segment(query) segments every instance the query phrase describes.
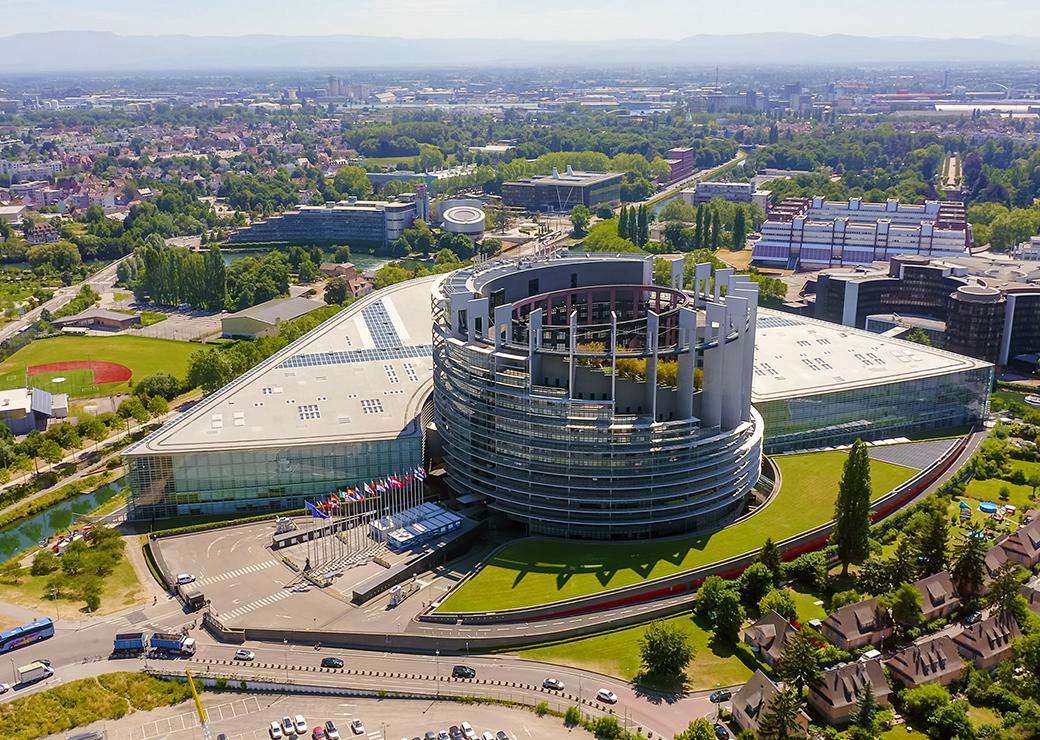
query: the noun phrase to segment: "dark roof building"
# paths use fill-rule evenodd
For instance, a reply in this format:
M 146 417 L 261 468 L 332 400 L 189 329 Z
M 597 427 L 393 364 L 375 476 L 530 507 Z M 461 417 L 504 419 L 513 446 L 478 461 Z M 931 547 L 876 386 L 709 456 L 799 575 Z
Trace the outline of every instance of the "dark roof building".
M 756 622 L 744 630 L 743 639 L 761 659 L 769 665 L 773 665 L 780 656 L 788 637 L 797 631 L 793 625 L 785 618 L 775 611 L 771 611 Z
M 769 704 L 781 689 L 761 671 L 757 670 L 749 680 L 737 691 L 732 700 L 732 708 L 733 720 L 741 729 L 758 735 L 758 727 L 762 717 L 768 712 Z M 810 719 L 801 711 L 799 719 L 803 737 L 807 732 Z
M 574 172 L 569 166 L 563 175 L 554 170 L 552 175 L 536 176 L 502 184 L 502 200 L 506 206 L 535 211 L 550 211 L 567 212 L 577 205 L 584 205 L 589 208 L 602 204 L 617 204 L 620 200 L 620 191 L 623 175 L 619 173 Z
M 867 683 L 871 684 L 875 699 L 878 705 L 883 707 L 888 705 L 891 691 L 885 678 L 881 662 L 876 659 L 867 661 L 850 663 L 824 672 L 819 681 L 812 685 L 808 697 L 808 704 L 831 725 L 842 725 L 848 722 L 852 710 L 856 703 L 859 694 Z
M 884 663 L 892 676 L 908 688 L 914 688 L 925 683 L 938 683 L 945 686 L 959 678 L 964 667 L 964 663 L 952 638 L 947 635 L 941 635 L 914 645 L 901 651 Z
M 997 666 L 1011 650 L 1011 642 L 1022 635 L 1017 623 L 1013 617 L 998 614 L 989 617 L 973 625 L 967 627 L 953 638 L 961 655 L 968 660 L 973 660 L 980 670 L 991 670 Z
M 281 298 L 271 300 L 226 316 L 221 319 L 222 335 L 226 337 L 239 337 L 252 338 L 260 336 L 275 336 L 282 322 L 292 320 L 324 306 L 323 303 L 304 298 Z
M 956 593 L 950 572 L 945 570 L 938 573 L 919 580 L 913 584 L 921 594 L 922 600 L 922 614 L 924 622 L 929 622 L 937 618 L 948 616 L 960 603 L 960 599 Z
M 871 598 L 841 607 L 830 614 L 822 623 L 822 632 L 825 638 L 843 650 L 852 650 L 867 645 L 876 645 L 893 633 L 892 619 L 880 606 L 876 599 Z

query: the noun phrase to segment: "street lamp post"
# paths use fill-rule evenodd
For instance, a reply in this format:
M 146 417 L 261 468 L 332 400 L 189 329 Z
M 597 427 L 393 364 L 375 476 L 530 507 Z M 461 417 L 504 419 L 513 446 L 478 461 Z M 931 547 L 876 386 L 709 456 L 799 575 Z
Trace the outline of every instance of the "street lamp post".
M 285 656 L 285 668 L 286 684 L 289 680 L 289 674 L 288 651 L 288 643 L 287 639 L 283 639 L 284 650 Z
M 435 679 L 437 687 L 437 695 L 439 698 L 440 692 L 440 686 L 439 663 L 439 649 L 435 651 Z M 12 660 L 12 669 L 13 667 L 13 658 Z

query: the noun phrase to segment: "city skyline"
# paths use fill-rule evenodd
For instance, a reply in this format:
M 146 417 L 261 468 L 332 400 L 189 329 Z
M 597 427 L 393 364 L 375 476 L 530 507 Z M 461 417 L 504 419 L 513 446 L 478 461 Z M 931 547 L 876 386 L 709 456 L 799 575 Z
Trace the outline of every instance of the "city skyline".
M 1011 36 L 1040 24 L 1040 6 L 1021 0 L 998 0 L 982 5 L 962 0 L 922 0 L 910 4 L 887 0 L 851 7 L 815 0 L 791 0 L 781 14 L 763 0 L 740 0 L 722 5 L 693 6 L 673 0 L 663 0 L 650 7 L 613 0 L 578 0 L 564 6 L 544 0 L 516 3 L 482 3 L 475 0 L 399 0 L 393 4 L 362 0 L 312 0 L 305 14 L 296 5 L 238 0 L 212 3 L 190 0 L 172 5 L 134 3 L 116 0 L 102 8 L 66 0 L 0 0 L 0 11 L 5 17 L 5 35 L 46 31 L 106 31 L 127 35 L 151 34 L 226 35 L 271 34 L 301 36 L 344 34 L 374 37 L 561 40 L 650 39 L 675 40 L 699 34 L 801 32 L 817 35 L 847 34 L 876 37 L 909 35 L 933 38 L 981 38 Z

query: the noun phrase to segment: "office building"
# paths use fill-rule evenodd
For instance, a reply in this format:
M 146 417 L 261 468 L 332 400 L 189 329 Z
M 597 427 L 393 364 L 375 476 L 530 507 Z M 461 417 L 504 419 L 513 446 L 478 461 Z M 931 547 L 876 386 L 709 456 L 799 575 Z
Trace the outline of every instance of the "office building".
M 821 197 L 809 198 L 789 198 L 773 208 L 760 228 L 761 235 L 753 244 L 753 260 L 759 263 L 794 269 L 815 269 L 847 265 L 868 265 L 873 262 L 904 254 L 940 257 L 964 255 L 972 242 L 971 228 L 966 220 L 963 203 L 930 201 L 922 205 L 910 205 L 891 199 L 884 203 L 868 203 L 853 197 L 847 202 L 826 201 Z
M 620 202 L 620 187 L 623 177 L 621 173 L 605 173 L 575 172 L 569 166 L 563 175 L 555 169 L 551 175 L 530 177 L 502 184 L 502 201 L 506 206 L 535 211 L 569 212 L 575 205 L 584 205 L 590 208 L 603 204 L 614 205 Z
M 227 239 L 230 244 L 266 243 L 281 244 L 352 244 L 385 246 L 400 237 L 405 229 L 410 228 L 417 217 L 417 205 L 414 199 L 394 201 L 361 201 L 350 199 L 336 203 L 329 203 L 323 206 L 298 206 L 294 209 L 236 230 Z
M 1034 366 L 1040 349 L 1040 286 L 1034 282 L 1040 271 L 1034 266 L 976 258 L 937 260 L 914 256 L 899 256 L 891 259 L 887 270 L 880 266 L 855 270 L 840 269 L 822 272 L 805 286 L 808 293 L 803 309 L 817 318 L 850 326 L 881 328 L 891 323 L 884 320 L 883 316 L 898 315 L 902 322 L 918 323 L 933 334 L 941 334 L 941 347 L 1003 366 L 1017 360 Z
M 430 308 L 431 283 L 437 278 L 424 278 L 392 286 L 364 297 L 124 452 L 131 489 L 129 516 L 137 519 L 220 513 L 235 514 L 302 508 L 304 500 L 397 472 L 404 473 L 424 463 L 425 431 L 432 417 L 430 397 L 432 382 Z
M 696 150 L 691 147 L 678 147 L 670 150 L 664 160 L 671 166 L 668 182 L 673 183 L 691 177 L 696 170 Z
M 682 190 L 681 196 L 685 202 L 695 206 L 708 203 L 716 198 L 736 203 L 753 203 L 760 206 L 763 210 L 767 210 L 770 204 L 771 192 L 763 190 L 758 190 L 749 182 L 701 182 L 690 188 Z
M 689 293 L 652 284 L 653 257 L 568 255 L 549 260 L 498 261 L 458 271 L 434 288 L 434 405 L 449 487 L 459 494 L 482 493 L 491 509 L 525 525 L 531 533 L 590 539 L 646 538 L 702 529 L 743 513 L 749 493 L 760 475 L 762 427 L 751 405 L 757 287 L 727 270 L 715 272 L 714 293 L 709 293 L 710 265 L 698 265 L 695 291 Z M 683 259 L 673 260 L 673 286 L 682 281 Z M 696 367 L 703 367 L 703 387 L 694 387 Z M 719 296 L 722 285 L 729 286 L 725 300 Z
M 62 419 L 68 416 L 69 399 L 67 394 L 53 394 L 37 388 L 17 388 L 8 390 L 0 390 L 0 422 L 9 428 L 16 435 L 26 434 L 32 431 L 46 431 L 50 419 Z

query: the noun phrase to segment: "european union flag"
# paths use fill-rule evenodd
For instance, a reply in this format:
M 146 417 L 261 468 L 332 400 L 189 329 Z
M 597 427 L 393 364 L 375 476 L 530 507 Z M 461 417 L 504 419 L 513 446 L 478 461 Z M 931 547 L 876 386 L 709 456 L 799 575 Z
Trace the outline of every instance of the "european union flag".
M 316 506 L 310 502 L 305 501 L 305 507 L 307 511 L 311 513 L 312 518 L 327 519 L 331 516 L 330 515 L 322 511 Z

